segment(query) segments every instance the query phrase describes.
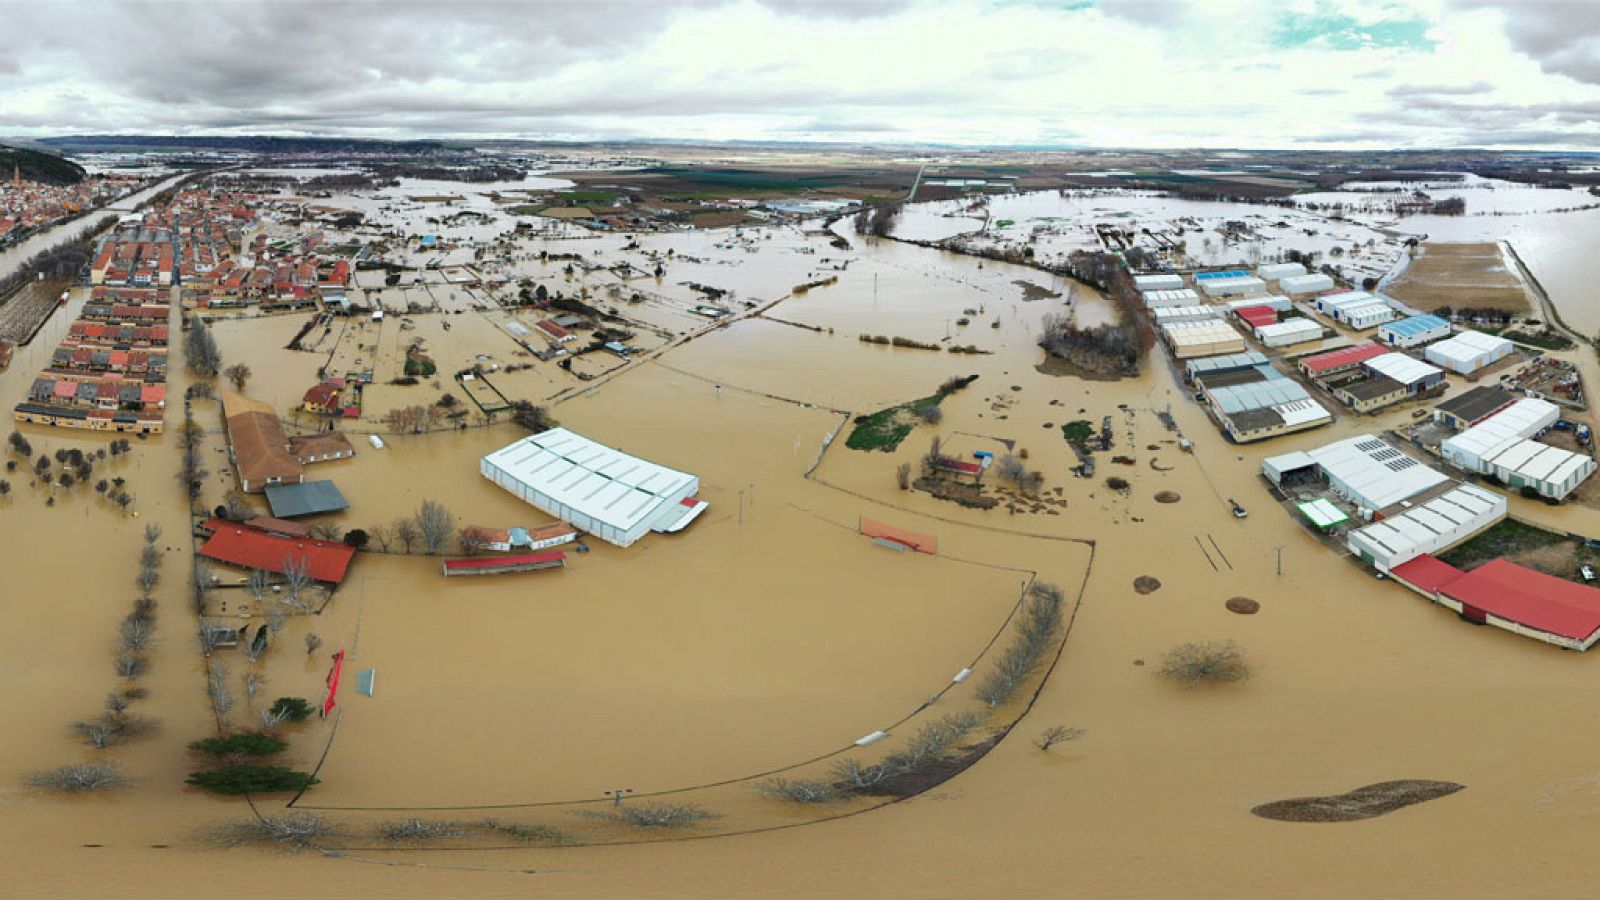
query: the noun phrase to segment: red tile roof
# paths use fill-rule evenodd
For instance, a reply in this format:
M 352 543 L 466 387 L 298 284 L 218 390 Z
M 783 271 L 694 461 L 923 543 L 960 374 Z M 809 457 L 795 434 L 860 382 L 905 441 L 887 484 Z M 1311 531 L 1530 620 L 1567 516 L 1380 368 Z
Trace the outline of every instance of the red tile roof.
M 257 569 L 282 574 L 288 560 L 303 560 L 307 563 L 311 577 L 319 582 L 338 584 L 344 579 L 355 549 L 341 542 L 286 538 L 253 529 L 242 524 L 211 518 L 203 526 L 212 533 L 199 552 L 203 556 L 238 567 Z

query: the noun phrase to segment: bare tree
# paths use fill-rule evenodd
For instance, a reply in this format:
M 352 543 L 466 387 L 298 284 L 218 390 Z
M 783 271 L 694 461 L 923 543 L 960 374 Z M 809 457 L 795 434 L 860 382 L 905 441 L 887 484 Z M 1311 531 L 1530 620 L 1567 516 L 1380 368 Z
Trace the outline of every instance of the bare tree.
M 420 533 L 415 521 L 410 518 L 398 518 L 393 524 L 395 539 L 399 541 L 404 548 L 404 552 L 408 554 L 412 552 L 413 546 L 420 537 Z
M 286 591 L 285 601 L 296 610 L 307 611 L 302 604 L 302 595 L 313 582 L 310 571 L 309 557 L 296 557 L 291 554 L 286 556 L 282 566 L 282 574 Z
M 265 676 L 255 671 L 248 671 L 243 676 L 241 681 L 246 697 L 247 704 L 254 705 L 257 694 L 266 681 Z
M 1221 643 L 1209 642 L 1192 642 L 1179 645 L 1166 654 L 1158 674 L 1190 689 L 1205 684 L 1232 683 L 1247 680 L 1253 673 L 1241 650 L 1231 641 Z
M 1026 465 L 1014 455 L 1006 454 L 1000 458 L 996 465 L 996 471 L 999 476 L 1020 486 L 1021 480 L 1025 478 L 1027 474 Z
M 260 606 L 271 587 L 271 575 L 264 569 L 252 569 L 247 580 L 247 588 L 253 600 Z
M 260 729 L 264 732 L 271 733 L 287 721 L 288 715 L 287 711 L 283 710 L 262 709 L 258 711 L 258 722 Z
M 901 463 L 896 470 L 896 481 L 900 490 L 907 490 L 910 486 L 910 481 L 911 467 L 910 463 Z
M 309 529 L 310 536 L 318 540 L 337 541 L 341 539 L 342 531 L 337 524 L 329 522 L 315 523 Z
M 153 619 L 134 613 L 124 618 L 119 626 L 118 647 L 120 651 L 135 652 L 142 652 L 149 649 L 153 645 L 154 625 Z
M 379 548 L 385 553 L 389 552 L 395 539 L 395 533 L 392 526 L 380 524 L 373 526 L 367 530 L 370 539 L 378 544 Z
M 130 680 L 136 680 L 144 675 L 148 670 L 148 661 L 146 657 L 134 651 L 123 651 L 117 655 L 114 661 L 114 670 L 120 677 Z
M 225 725 L 235 702 L 234 697 L 227 687 L 228 670 L 225 664 L 214 659 L 210 664 L 207 675 L 208 691 L 215 714 Z
M 467 526 L 460 529 L 457 538 L 457 542 L 462 552 L 468 556 L 476 556 L 486 552 L 491 548 L 491 539 L 486 529 L 476 526 Z
M 308 656 L 314 654 L 318 648 L 323 644 L 322 639 L 315 632 L 308 632 L 304 638 L 306 650 Z
M 1084 729 L 1057 725 L 1046 729 L 1034 742 L 1035 746 L 1042 751 L 1048 752 L 1056 745 L 1076 740 L 1086 734 Z
M 236 391 L 242 392 L 253 373 L 250 367 L 246 364 L 241 362 L 230 366 L 223 370 L 223 374 L 234 386 Z
M 439 555 L 448 544 L 455 530 L 454 518 L 443 505 L 431 500 L 424 500 L 415 515 L 415 524 L 428 555 Z
M 113 763 L 67 765 L 56 769 L 32 774 L 27 779 L 27 784 L 35 789 L 74 793 L 115 789 L 131 784 L 130 779 L 124 777 Z
M 192 578 L 193 599 L 194 609 L 197 614 L 203 614 L 205 607 L 206 596 L 212 585 L 212 575 L 210 567 L 203 557 L 196 556 L 193 563 Z

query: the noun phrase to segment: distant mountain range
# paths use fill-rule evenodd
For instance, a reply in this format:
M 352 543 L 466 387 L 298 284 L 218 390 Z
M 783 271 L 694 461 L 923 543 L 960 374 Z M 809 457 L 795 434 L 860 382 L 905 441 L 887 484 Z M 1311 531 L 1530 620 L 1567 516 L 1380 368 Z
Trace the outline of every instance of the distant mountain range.
M 10 181 L 14 173 L 19 173 L 23 179 L 57 185 L 75 184 L 87 176 L 85 169 L 76 163 L 57 155 L 30 149 L 4 146 L 0 146 L 0 180 Z

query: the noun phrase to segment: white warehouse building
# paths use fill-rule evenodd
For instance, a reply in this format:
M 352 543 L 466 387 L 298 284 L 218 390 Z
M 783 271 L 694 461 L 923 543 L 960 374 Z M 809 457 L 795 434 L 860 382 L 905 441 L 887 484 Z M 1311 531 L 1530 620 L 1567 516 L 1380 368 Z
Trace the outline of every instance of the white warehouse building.
M 1199 294 L 1189 288 L 1175 289 L 1151 290 L 1141 292 L 1143 301 L 1147 308 L 1152 309 L 1167 307 L 1200 305 L 1203 301 Z
M 1266 293 L 1266 282 L 1254 276 L 1242 275 L 1242 276 L 1197 280 L 1197 284 L 1206 295 L 1213 298 L 1256 296 Z
M 1306 275 L 1307 271 L 1302 264 L 1290 262 L 1263 264 L 1257 267 L 1257 276 L 1268 281 L 1280 281 L 1281 279 Z
M 1474 485 L 1462 484 L 1422 504 L 1349 533 L 1346 539 L 1349 550 L 1382 573 L 1422 555 L 1435 553 L 1466 540 L 1498 522 L 1506 515 L 1507 503 L 1503 496 Z
M 1161 331 L 1177 359 L 1243 352 L 1246 348 L 1245 340 L 1240 333 L 1219 318 L 1199 321 L 1167 323 L 1161 326 Z
M 1321 339 L 1324 333 L 1321 325 L 1309 318 L 1297 317 L 1278 322 L 1255 327 L 1255 335 L 1265 346 L 1273 348 L 1289 346 Z
M 1464 331 L 1454 336 L 1435 343 L 1426 348 L 1425 355 L 1429 361 L 1463 375 L 1470 374 L 1511 354 L 1514 348 L 1512 342 L 1507 339 L 1474 331 Z
M 1170 306 L 1156 307 L 1150 311 L 1157 326 L 1175 322 L 1193 322 L 1222 319 L 1222 312 L 1218 307 L 1206 305 L 1195 305 L 1191 306 Z
M 1592 457 L 1524 438 L 1513 443 L 1484 459 L 1489 472 L 1513 490 L 1531 489 L 1539 495 L 1557 501 L 1563 500 L 1596 470 L 1596 464 Z
M 1151 291 L 1180 289 L 1184 287 L 1183 277 L 1174 273 L 1160 273 L 1134 276 L 1135 287 L 1141 291 Z
M 1532 439 L 1554 425 L 1559 418 L 1559 410 L 1555 405 L 1541 399 L 1523 398 L 1474 426 L 1442 442 L 1440 452 L 1445 460 L 1462 469 L 1485 474 L 1490 473 L 1486 461 L 1515 442 Z
M 1286 474 L 1314 466 L 1327 481 L 1334 493 L 1353 505 L 1374 512 L 1383 510 L 1449 481 L 1448 476 L 1419 462 L 1375 435 L 1365 434 L 1332 443 L 1309 451 L 1289 453 L 1263 460 L 1262 471 L 1274 484 L 1279 484 Z
M 1240 298 L 1226 301 L 1224 305 L 1229 312 L 1234 312 L 1240 309 L 1252 307 L 1266 307 L 1277 312 L 1286 312 L 1292 309 L 1292 303 L 1286 296 L 1268 295 Z
M 518 497 L 585 532 L 622 547 L 629 546 L 649 531 L 674 532 L 683 529 L 709 505 L 694 496 L 699 486 L 698 477 L 648 462 L 559 427 L 525 438 L 481 458 L 481 475 Z
M 1384 299 L 1363 291 L 1350 291 L 1341 293 L 1324 295 L 1317 299 L 1316 308 L 1355 329 L 1360 330 L 1382 324 L 1393 319 L 1396 314 Z
M 1279 289 L 1288 294 L 1306 294 L 1333 290 L 1335 286 L 1334 280 L 1328 275 L 1321 273 L 1308 274 L 1281 278 L 1278 282 Z

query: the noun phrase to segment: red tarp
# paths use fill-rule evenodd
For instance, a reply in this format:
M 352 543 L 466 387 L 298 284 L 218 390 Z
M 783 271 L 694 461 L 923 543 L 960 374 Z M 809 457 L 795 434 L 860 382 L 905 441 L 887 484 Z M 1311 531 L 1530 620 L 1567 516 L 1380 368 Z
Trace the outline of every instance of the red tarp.
M 914 532 L 893 527 L 883 523 L 863 518 L 860 522 L 859 531 L 868 537 L 886 539 L 924 553 L 933 554 L 937 553 L 937 541 L 933 535 Z
M 322 715 L 324 719 L 336 706 L 336 696 L 342 673 L 342 665 L 346 651 L 342 648 L 332 656 L 333 664 L 326 679 L 327 691 L 322 708 Z

